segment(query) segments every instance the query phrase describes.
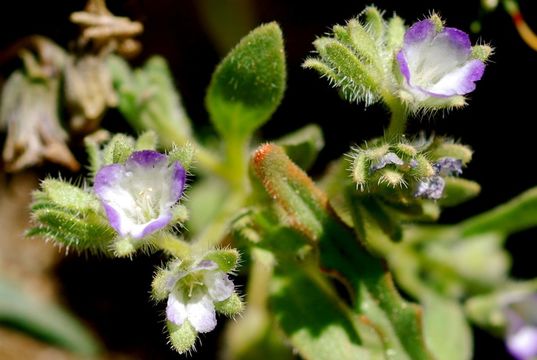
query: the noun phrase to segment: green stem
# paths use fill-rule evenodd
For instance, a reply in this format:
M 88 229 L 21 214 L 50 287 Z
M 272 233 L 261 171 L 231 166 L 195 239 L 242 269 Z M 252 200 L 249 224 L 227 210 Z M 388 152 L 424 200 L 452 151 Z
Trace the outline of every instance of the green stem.
M 226 178 L 233 190 L 242 193 L 248 193 L 248 175 L 247 171 L 248 167 L 248 146 L 250 141 L 250 137 L 230 137 L 225 140 L 225 161 L 223 165 L 225 170 Z
M 152 239 L 153 244 L 162 250 L 178 258 L 182 259 L 187 258 L 190 254 L 190 248 L 189 244 L 178 238 L 172 234 L 165 232 L 161 232 L 154 236 Z
M 227 176 L 223 169 L 220 159 L 215 154 L 211 152 L 191 137 L 185 137 L 182 133 L 178 132 L 176 128 L 163 123 L 161 126 L 162 130 L 158 134 L 168 134 L 164 137 L 170 139 L 170 142 L 180 145 L 184 145 L 187 143 L 191 143 L 196 151 L 196 158 L 203 168 L 223 178 Z
M 229 230 L 229 226 L 232 219 L 237 213 L 240 208 L 243 207 L 247 196 L 249 192 L 248 173 L 248 151 L 249 137 L 232 137 L 225 140 L 225 162 L 221 164 L 220 169 L 224 179 L 228 182 L 230 189 L 230 195 L 225 200 L 225 204 L 220 208 L 218 212 L 205 229 L 198 237 L 195 241 L 197 251 L 204 251 L 213 247 L 219 244 Z
M 258 253 L 263 250 L 252 248 L 252 261 L 250 271 L 248 284 L 246 294 L 247 292 L 247 302 L 249 307 L 254 307 L 261 311 L 266 311 L 267 301 L 268 297 L 269 283 L 272 277 L 273 270 L 272 266 L 258 259 L 264 255 Z
M 230 222 L 244 204 L 246 196 L 244 193 L 233 192 L 225 201 L 225 203 L 215 216 L 205 228 L 193 242 L 193 251 L 202 253 L 217 246 L 225 236 L 229 230 Z
M 397 98 L 390 94 L 384 94 L 383 96 L 385 103 L 388 107 L 391 114 L 390 122 L 388 128 L 385 133 L 385 138 L 388 140 L 392 140 L 397 138 L 404 134 L 406 130 L 406 126 L 408 117 L 408 113 L 403 103 Z

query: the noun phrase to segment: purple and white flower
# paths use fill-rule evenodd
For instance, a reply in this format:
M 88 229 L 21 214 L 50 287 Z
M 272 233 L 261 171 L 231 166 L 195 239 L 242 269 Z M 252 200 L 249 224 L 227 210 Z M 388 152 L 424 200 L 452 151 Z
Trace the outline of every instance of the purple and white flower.
M 170 279 L 169 285 L 171 290 L 168 299 L 166 313 L 168 321 L 180 326 L 187 320 L 197 332 L 204 333 L 212 331 L 216 326 L 216 313 L 214 303 L 223 301 L 229 298 L 234 292 L 234 284 L 223 271 L 219 270 L 217 264 L 209 260 L 203 260 L 189 270 L 185 271 Z
M 113 164 L 102 167 L 95 176 L 94 191 L 102 203 L 111 226 L 117 231 L 120 236 L 139 239 L 151 234 L 167 226 L 172 218 L 172 208 L 182 195 L 186 179 L 186 172 L 179 162 L 175 161 L 170 164 L 167 156 L 152 150 L 135 151 L 123 164 Z
M 432 17 L 415 23 L 405 33 L 402 49 L 397 53 L 396 57 L 400 71 L 403 76 L 402 87 L 406 96 L 410 96 L 413 101 L 419 102 L 434 99 L 441 104 L 443 99 L 448 104 L 450 99 L 470 93 L 476 88 L 475 82 L 481 79 L 484 73 L 485 65 L 483 61 L 472 57 L 472 46 L 468 35 L 463 31 L 450 27 L 443 27 L 442 22 L 436 15 Z
M 441 176 L 445 176 L 462 175 L 462 168 L 463 164 L 461 159 L 451 158 L 453 157 L 444 157 L 439 159 L 432 165 L 435 170 L 436 174 Z
M 415 197 L 429 199 L 433 200 L 437 200 L 441 198 L 443 194 L 445 186 L 445 180 L 441 176 L 436 175 L 429 177 L 425 178 L 418 183 L 416 191 L 414 194 Z
M 537 358 L 537 294 L 527 294 L 514 301 L 509 302 L 504 308 L 504 312 L 506 316 L 507 322 L 506 344 L 509 351 L 517 360 L 528 360 Z

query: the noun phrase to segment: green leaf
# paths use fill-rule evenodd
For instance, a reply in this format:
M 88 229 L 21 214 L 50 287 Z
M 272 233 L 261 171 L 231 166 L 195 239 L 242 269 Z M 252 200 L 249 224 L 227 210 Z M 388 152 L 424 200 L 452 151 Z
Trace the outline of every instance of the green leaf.
M 287 265 L 290 268 L 280 269 L 273 279 L 271 299 L 271 304 L 277 320 L 280 326 L 289 337 L 292 344 L 304 359 L 321 360 L 340 359 L 344 360 L 357 359 L 383 359 L 379 348 L 376 353 L 363 346 L 364 339 L 360 337 L 359 331 L 358 317 L 354 316 L 333 290 L 317 271 L 308 271 L 303 267 Z
M 76 353 L 91 356 L 97 355 L 101 350 L 101 346 L 97 340 L 84 325 L 80 322 L 71 314 L 64 309 L 56 305 L 42 301 L 28 294 L 26 294 L 13 285 L 4 281 L 0 280 L 0 323 L 12 325 L 49 342 L 58 345 Z
M 405 32 L 406 31 L 405 27 L 404 22 L 399 16 L 394 15 L 388 22 L 386 37 L 386 43 L 388 52 L 391 57 L 395 57 L 395 51 L 402 46 L 403 41 Z
M 334 39 L 324 37 L 317 39 L 314 43 L 315 48 L 321 57 L 337 74 L 343 81 L 336 85 L 341 87 L 344 94 L 349 101 L 356 101 L 364 98 L 367 104 L 373 103 L 376 99 L 376 95 L 379 90 L 379 85 L 377 82 L 377 75 L 373 68 L 362 62 L 354 52 L 342 43 Z
M 322 268 L 337 273 L 347 280 L 354 292 L 356 312 L 366 317 L 381 335 L 387 354 L 402 359 L 431 359 L 422 335 L 420 310 L 415 305 L 407 303 L 398 293 L 393 283 L 391 276 L 380 259 L 374 257 L 364 249 L 356 239 L 351 229 L 347 228 L 340 220 L 335 218 L 324 193 L 317 188 L 311 179 L 286 156 L 281 148 L 271 144 L 266 144 L 258 149 L 253 157 L 252 166 L 269 194 L 281 208 L 283 220 L 318 246 Z M 377 225 L 372 230 L 387 237 Z
M 385 28 L 384 20 L 381 12 L 374 6 L 369 6 L 364 9 L 363 14 L 365 17 L 366 26 L 368 29 L 370 34 L 378 41 L 382 41 L 384 36 Z
M 533 227 L 537 225 L 537 188 L 531 188 L 508 202 L 482 214 L 473 217 L 461 223 L 459 227 L 463 236 L 477 235 L 483 233 L 498 232 L 506 235 Z
M 208 90 L 206 98 L 206 105 L 212 122 L 219 133 L 225 138 L 245 138 L 267 121 L 274 112 L 282 99 L 285 88 L 286 78 L 286 69 L 282 34 L 278 25 L 273 22 L 256 28 L 240 41 L 238 45 L 223 59 L 214 72 Z
M 353 19 L 348 22 L 347 27 L 351 37 L 355 51 L 365 60 L 369 63 L 375 65 L 375 70 L 379 72 L 379 74 L 383 74 L 383 69 L 381 68 L 382 62 L 380 58 L 377 44 L 375 40 L 370 33 L 357 19 Z
M 423 303 L 425 309 L 424 318 L 424 331 L 427 345 L 438 360 L 471 360 L 473 351 L 472 332 L 459 302 L 431 293 L 424 298 Z
M 324 62 L 318 59 L 314 58 L 307 58 L 302 65 L 302 67 L 308 69 L 312 69 L 316 71 L 323 77 L 327 78 L 331 85 L 336 86 L 343 82 L 343 78 L 337 74 L 337 72 L 330 66 L 329 66 Z
M 48 239 L 55 241 L 57 244 L 78 250 L 93 250 L 107 252 L 109 243 L 117 236 L 115 232 L 101 216 L 92 212 L 78 213 L 74 213 L 65 209 L 43 205 L 42 207 L 33 211 L 33 216 L 39 225 L 27 231 L 26 236 L 42 236 Z
M 306 170 L 310 168 L 316 159 L 319 152 L 324 146 L 324 140 L 321 128 L 317 125 L 311 124 L 282 137 L 274 142 L 283 147 L 288 156 L 297 164 L 302 168 Z
M 438 202 L 439 205 L 443 207 L 450 207 L 458 205 L 475 197 L 480 193 L 481 189 L 480 185 L 473 181 L 461 178 L 449 177 L 444 179 L 446 183 L 443 196 Z
M 467 281 L 471 281 L 473 286 L 469 287 L 468 291 L 493 288 L 506 281 L 511 263 L 509 255 L 503 248 L 505 237 L 496 233 L 489 233 L 454 239 L 451 241 L 433 241 L 424 248 L 424 253 L 428 258 L 448 266 Z
M 37 200 L 47 200 L 59 206 L 76 212 L 88 210 L 96 210 L 100 208 L 100 205 L 98 201 L 89 191 L 85 191 L 78 187 L 70 184 L 64 181 L 48 178 L 41 183 L 41 187 L 42 191 L 38 191 L 34 193 L 34 198 Z
M 119 110 L 132 127 L 140 132 L 152 130 L 158 134 L 161 145 L 165 147 L 171 147 L 175 142 L 178 146 L 186 143 L 192 134 L 190 121 L 182 104 L 181 98 L 175 87 L 172 75 L 165 60 L 157 56 L 151 57 L 142 68 L 132 71 L 128 64 L 120 57 L 110 56 L 108 60 L 108 66 L 112 75 L 113 81 L 119 100 Z

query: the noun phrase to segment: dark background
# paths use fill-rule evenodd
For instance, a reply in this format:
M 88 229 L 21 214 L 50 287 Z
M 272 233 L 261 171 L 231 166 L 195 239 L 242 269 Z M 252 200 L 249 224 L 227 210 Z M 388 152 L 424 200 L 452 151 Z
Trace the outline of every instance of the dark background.
M 413 119 L 410 123 L 410 132 L 424 130 L 454 137 L 475 148 L 475 158 L 465 172 L 465 177 L 478 181 L 484 189 L 478 198 L 443 214 L 442 221 L 448 223 L 490 208 L 537 184 L 534 131 L 537 73 L 537 54 L 520 39 L 509 17 L 501 8 L 482 17 L 482 32 L 471 40 L 489 43 L 495 48 L 495 53 L 466 108 L 423 119 Z M 323 127 L 327 145 L 313 171 L 320 173 L 327 162 L 348 150 L 351 145 L 381 134 L 388 121 L 385 110 L 377 105 L 366 109 L 361 105 L 347 103 L 314 72 L 301 69 L 300 64 L 312 51 L 311 41 L 329 30 L 332 25 L 341 23 L 359 13 L 370 1 L 331 0 L 320 5 L 310 1 L 252 0 L 257 23 L 278 21 L 284 33 L 288 71 L 288 86 L 283 102 L 271 121 L 261 130 L 265 139 L 274 138 L 310 122 L 317 123 Z M 150 304 L 148 291 L 155 258 L 143 257 L 132 262 L 89 258 L 68 257 L 59 269 L 69 304 L 93 326 L 112 350 L 129 353 L 140 359 L 179 358 L 168 349 L 163 334 L 163 307 Z M 178 87 L 195 126 L 202 130 L 209 126 L 203 103 L 204 94 L 213 69 L 221 57 L 201 21 L 195 0 L 115 0 L 107 4 L 115 14 L 128 16 L 144 23 L 145 31 L 141 38 L 145 51 L 132 62 L 139 65 L 151 54 L 162 54 L 169 61 Z M 48 36 L 64 46 L 77 35 L 77 28 L 68 22 L 68 14 L 83 8 L 85 1 L 74 0 L 36 1 L 3 1 L 0 7 L 0 50 L 24 36 L 37 33 Z M 395 12 L 409 23 L 422 18 L 434 10 L 447 20 L 447 24 L 468 31 L 470 23 L 480 17 L 479 1 L 378 1 L 374 4 L 389 15 Z M 506 244 L 515 259 L 512 273 L 517 277 L 528 278 L 537 276 L 533 260 L 537 231 L 528 231 L 512 237 Z M 507 358 L 502 343 L 478 331 L 476 338 L 476 359 Z M 528 0 L 520 3 L 527 22 L 537 30 L 537 4 Z M 203 344 L 194 357 L 213 357 L 216 333 L 203 337 Z M 112 129 L 126 129 L 112 110 L 103 125 Z M 1 64 L 1 73 L 5 78 L 16 63 Z

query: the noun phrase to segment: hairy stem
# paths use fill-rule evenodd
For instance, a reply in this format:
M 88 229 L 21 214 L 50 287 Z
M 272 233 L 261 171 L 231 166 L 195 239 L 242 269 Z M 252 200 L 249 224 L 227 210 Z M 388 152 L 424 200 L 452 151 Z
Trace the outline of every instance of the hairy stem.
M 385 138 L 390 141 L 399 137 L 405 133 L 408 116 L 407 110 L 402 102 L 391 94 L 384 94 L 383 96 L 385 103 L 388 107 L 391 114 L 390 122 L 388 128 L 385 133 Z

